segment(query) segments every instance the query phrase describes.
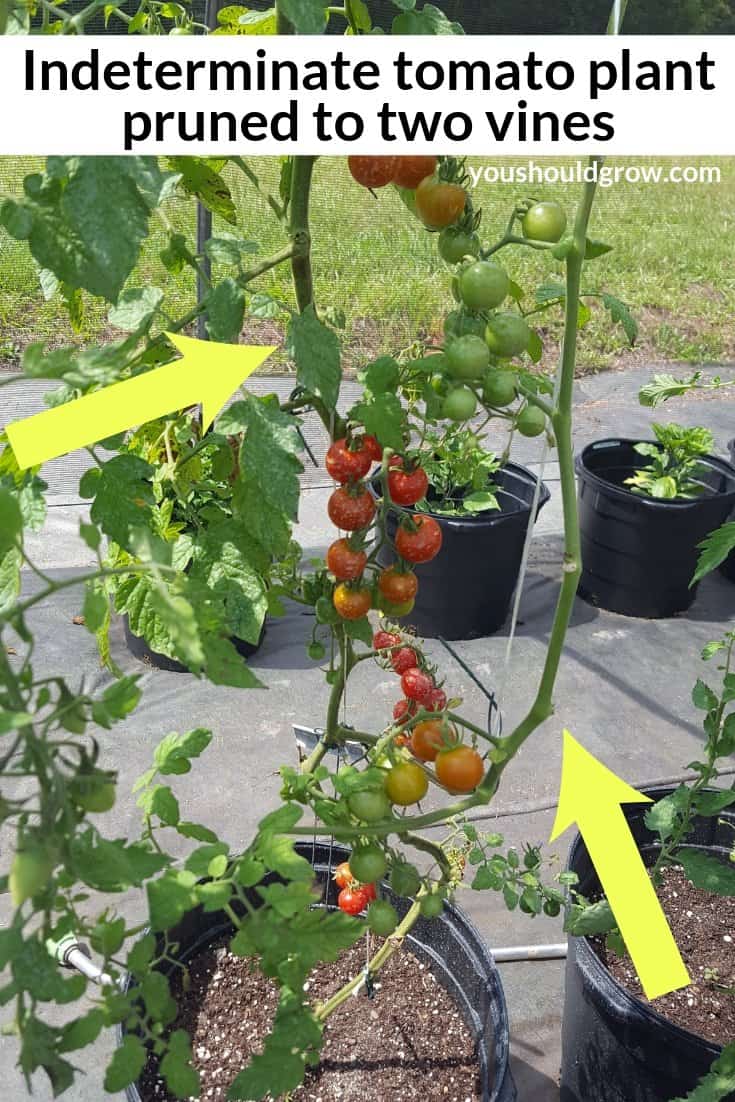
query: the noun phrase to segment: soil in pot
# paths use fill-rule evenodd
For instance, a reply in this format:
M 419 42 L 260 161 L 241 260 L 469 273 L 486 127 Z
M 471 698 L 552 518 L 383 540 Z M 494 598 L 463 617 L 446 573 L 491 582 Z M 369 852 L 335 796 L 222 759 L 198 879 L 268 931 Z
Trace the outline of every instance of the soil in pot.
M 604 942 L 592 940 L 600 958 L 614 978 L 631 994 L 650 1006 L 669 1021 L 716 1044 L 724 1045 L 735 1039 L 735 898 L 721 896 L 693 887 L 680 868 L 668 868 L 663 871 L 663 882 L 657 893 L 692 981 L 688 987 L 666 994 L 649 1003 L 643 992 L 636 972 L 629 957 L 619 957 L 606 949 Z
M 425 965 L 405 949 L 395 954 L 378 974 L 374 999 L 362 993 L 350 999 L 327 1020 L 320 1064 L 308 1072 L 303 1085 L 290 1095 L 290 1102 L 417 1102 L 477 1102 L 483 1097 L 474 1039 L 456 1003 Z M 261 1048 L 277 1006 L 277 986 L 250 962 L 229 952 L 226 939 L 220 939 L 191 961 L 189 988 L 184 992 L 178 972 L 171 989 L 179 1005 L 179 1014 L 172 1028 L 184 1028 L 191 1034 L 194 1062 L 201 1075 L 201 1100 L 224 1102 L 228 1086 L 244 1064 Z M 320 963 L 309 978 L 309 993 L 317 1003 L 329 997 L 365 966 L 365 944 L 363 939 L 331 964 Z M 151 1059 L 137 1085 L 143 1102 L 176 1102 L 157 1075 L 155 1062 Z

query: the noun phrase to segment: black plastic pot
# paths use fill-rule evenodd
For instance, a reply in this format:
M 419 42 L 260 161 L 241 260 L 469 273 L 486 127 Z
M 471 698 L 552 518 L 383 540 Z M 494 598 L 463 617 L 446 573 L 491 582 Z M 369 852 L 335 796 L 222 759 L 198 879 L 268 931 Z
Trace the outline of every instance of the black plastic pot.
M 499 974 L 487 947 L 466 916 L 448 903 L 439 919 L 419 919 L 406 939 L 406 947 L 427 965 L 456 1001 L 463 1016 L 476 1038 L 483 1085 L 483 1102 L 515 1102 L 517 1095 L 509 1067 L 509 1029 L 506 1006 Z M 206 913 L 199 907 L 190 912 L 169 935 L 178 944 L 180 960 L 189 961 L 219 937 L 231 931 L 233 926 L 224 912 Z M 298 843 L 296 849 L 313 865 L 323 892 L 323 903 L 333 908 L 336 903 L 336 892 L 332 874 L 337 864 L 349 858 L 349 851 L 341 846 L 322 843 Z M 403 915 L 410 904 L 405 900 L 396 898 L 384 884 L 383 892 Z M 126 1089 L 127 1102 L 143 1102 L 137 1086 L 133 1085 Z M 365 1081 L 365 1102 L 376 1102 L 369 1093 L 369 1081 Z M 260 898 L 253 893 L 250 901 L 257 906 Z M 118 1027 L 118 1042 L 122 1037 L 122 1027 Z
M 623 989 L 607 970 L 586 938 L 570 938 L 566 969 L 565 994 L 562 1041 L 561 1102 L 667 1102 L 692 1090 L 722 1049 L 673 1024 Z M 726 811 L 710 818 L 699 818 L 687 844 L 704 849 L 727 862 L 732 843 L 735 814 Z M 567 866 L 581 878 L 577 889 L 584 895 L 593 897 L 601 888 L 582 839 L 578 836 L 572 845 Z M 645 863 L 651 865 L 657 853 L 656 837 L 645 827 L 644 818 L 648 805 L 635 804 L 623 809 Z M 671 793 L 671 788 L 654 788 L 647 792 L 655 801 Z M 733 1102 L 735 1093 L 726 1097 Z
M 624 439 L 603 439 L 587 446 L 575 460 L 579 481 L 579 504 L 583 570 L 578 594 L 593 605 L 628 616 L 648 618 L 666 617 L 687 610 L 695 598 L 696 586 L 690 586 L 698 557 L 697 544 L 725 521 L 735 504 L 735 469 L 725 461 L 712 456 L 703 457 L 700 483 L 706 488 L 700 497 L 692 501 L 660 500 L 637 496 L 624 486 L 625 479 L 648 462 L 633 449 L 640 441 Z
M 126 645 L 130 653 L 150 667 L 169 672 L 189 673 L 188 667 L 178 661 L 153 650 L 142 637 L 135 635 L 130 628 L 128 616 L 124 614 L 123 622 Z M 263 625 L 258 643 L 253 644 L 232 636 L 231 641 L 240 655 L 246 658 L 251 657 L 256 654 L 263 642 L 266 630 Z
M 405 619 L 421 636 L 432 638 L 439 636 L 451 640 L 485 637 L 499 630 L 506 620 L 515 588 L 537 480 L 535 475 L 521 465 L 509 463 L 494 476 L 500 489 L 497 496 L 500 510 L 459 517 L 449 517 L 429 511 L 442 528 L 442 547 L 437 557 L 431 562 L 415 566 L 419 587 L 414 609 Z M 541 484 L 537 513 L 548 502 L 550 495 L 547 485 Z M 384 566 L 393 561 L 394 555 L 390 548 L 382 548 L 379 559 Z M 397 525 L 395 514 L 388 517 L 388 533 L 393 538 Z

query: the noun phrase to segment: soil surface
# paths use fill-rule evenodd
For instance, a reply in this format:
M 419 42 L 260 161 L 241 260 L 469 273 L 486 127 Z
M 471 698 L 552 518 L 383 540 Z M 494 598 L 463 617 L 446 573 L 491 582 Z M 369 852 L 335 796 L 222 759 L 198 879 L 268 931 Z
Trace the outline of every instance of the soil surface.
M 396 953 L 380 971 L 372 1000 L 362 992 L 346 1001 L 326 1022 L 321 1063 L 307 1073 L 304 1083 L 288 1097 L 290 1102 L 477 1102 L 482 1097 L 474 1039 L 453 999 L 421 961 L 405 950 Z M 172 980 L 172 992 L 179 1005 L 179 1015 L 172 1028 L 185 1028 L 192 1038 L 193 1061 L 200 1073 L 202 1102 L 224 1102 L 229 1084 L 252 1056 L 261 1049 L 277 1006 L 277 988 L 252 962 L 229 953 L 226 940 L 216 943 L 191 963 L 189 990 L 183 994 L 179 980 Z M 365 942 L 363 938 L 333 964 L 319 965 L 311 974 L 307 989 L 317 1003 L 329 997 L 365 966 Z M 155 1061 L 150 1060 L 138 1085 L 144 1102 L 176 1102 L 158 1076 Z
M 735 898 L 724 897 L 693 887 L 679 868 L 666 868 L 664 872 L 663 884 L 657 893 L 692 981 L 691 985 L 648 1002 L 629 957 L 617 957 L 600 944 L 595 945 L 599 955 L 615 979 L 629 992 L 673 1023 L 714 1043 L 724 1044 L 735 1040 Z

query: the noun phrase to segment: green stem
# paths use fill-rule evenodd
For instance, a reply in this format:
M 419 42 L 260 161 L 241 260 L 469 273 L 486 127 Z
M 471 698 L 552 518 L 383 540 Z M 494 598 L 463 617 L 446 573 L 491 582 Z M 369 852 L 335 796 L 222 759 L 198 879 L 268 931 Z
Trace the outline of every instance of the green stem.
M 302 773 L 312 773 L 321 762 L 330 747 L 340 741 L 342 730 L 339 721 L 339 713 L 346 683 L 351 667 L 344 630 L 339 624 L 334 630 L 337 638 L 339 649 L 339 662 L 334 682 L 331 688 L 328 705 L 325 729 L 313 751 L 302 764 L 301 769 Z

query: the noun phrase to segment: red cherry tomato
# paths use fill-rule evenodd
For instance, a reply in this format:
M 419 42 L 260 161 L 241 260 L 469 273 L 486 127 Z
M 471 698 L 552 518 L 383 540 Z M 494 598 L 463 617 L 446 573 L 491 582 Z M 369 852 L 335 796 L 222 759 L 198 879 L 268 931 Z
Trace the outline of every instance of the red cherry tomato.
M 395 540 L 395 548 L 399 555 L 407 561 L 415 563 L 423 563 L 432 560 L 439 552 L 442 542 L 442 532 L 438 523 L 434 518 L 419 514 L 411 518 L 414 526 L 414 530 L 405 525 L 401 525 L 398 529 Z
M 468 793 L 475 789 L 484 775 L 484 764 L 480 755 L 474 748 L 464 745 L 460 745 L 453 748 L 440 751 L 437 757 L 435 769 L 437 780 L 453 793 Z
M 393 183 L 397 186 L 414 190 L 423 179 L 435 172 L 438 159 L 434 156 L 399 156 L 398 165 L 393 177 Z
M 356 531 L 369 525 L 375 515 L 376 507 L 374 498 L 363 484 L 358 483 L 355 487 L 348 488 L 341 486 L 334 490 L 328 501 L 327 509 L 330 520 L 339 528 L 346 531 Z
M 422 705 L 430 698 L 434 685 L 433 680 L 419 669 L 415 667 L 406 671 L 401 678 L 401 687 L 406 699 L 413 700 Z
M 373 462 L 382 462 L 383 449 L 375 436 L 367 433 L 363 438 L 363 446 L 369 453 Z
M 456 222 L 463 213 L 467 196 L 463 188 L 458 185 L 442 181 L 433 176 L 422 179 L 416 190 L 416 211 L 419 217 L 429 229 L 441 229 Z
M 432 691 L 428 701 L 423 705 L 427 710 L 435 712 L 443 711 L 446 707 L 447 703 L 447 696 L 443 689 L 435 687 Z
M 333 878 L 335 882 L 340 889 L 349 886 L 352 882 L 354 878 L 353 877 L 348 862 L 342 862 L 337 867 L 334 873 Z
M 428 488 L 428 478 L 425 472 L 420 466 L 411 471 L 400 469 L 390 471 L 388 475 L 388 487 L 391 499 L 398 505 L 407 506 L 414 505 L 425 496 Z
M 378 586 L 382 595 L 390 601 L 397 604 L 412 600 L 418 591 L 418 579 L 412 571 L 399 571 L 394 566 L 381 571 L 378 580 Z
M 337 901 L 338 906 L 341 910 L 350 915 L 355 916 L 359 915 L 366 907 L 370 901 L 367 894 L 362 887 L 350 888 L 352 887 L 344 887 L 339 893 Z
M 425 762 L 435 760 L 439 752 L 458 742 L 457 731 L 447 723 L 440 720 L 424 720 L 415 726 L 411 735 L 411 750 L 418 759 Z
M 350 447 L 345 438 L 341 438 L 330 445 L 325 458 L 325 465 L 330 477 L 341 483 L 358 480 L 366 475 L 372 464 L 372 458 L 370 453 L 364 445 L 364 441 L 357 441 Z
M 417 662 L 417 657 L 416 652 L 411 648 L 405 647 L 392 652 L 391 657 L 391 664 L 394 670 L 397 674 L 401 675 L 409 669 L 414 668 Z
M 377 891 L 374 883 L 360 884 L 360 889 L 365 895 L 368 902 L 375 900 L 377 896 Z
M 367 560 L 367 553 L 361 550 L 353 550 L 346 539 L 342 538 L 332 543 L 327 551 L 326 562 L 328 568 L 338 580 L 343 581 L 356 579 L 363 573 Z
M 401 637 L 397 634 L 381 630 L 376 632 L 373 637 L 372 643 L 375 650 L 381 650 L 397 646 L 401 641 Z
M 398 164 L 399 158 L 395 156 L 365 156 L 357 155 L 348 157 L 348 165 L 350 173 L 355 181 L 364 187 L 373 189 L 385 186 L 393 180 Z
M 419 705 L 414 701 L 410 701 L 405 699 L 401 699 L 394 705 L 393 712 L 394 721 L 400 722 L 416 714 Z

